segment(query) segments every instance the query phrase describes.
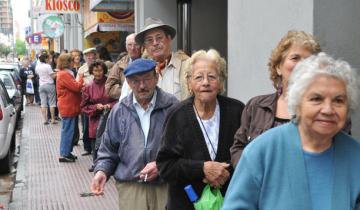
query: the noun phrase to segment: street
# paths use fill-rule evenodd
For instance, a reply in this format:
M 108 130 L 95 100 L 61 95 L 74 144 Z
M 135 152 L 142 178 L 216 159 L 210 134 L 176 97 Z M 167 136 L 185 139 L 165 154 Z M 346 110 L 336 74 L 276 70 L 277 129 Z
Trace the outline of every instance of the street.
M 20 152 L 17 165 L 16 176 L 12 175 L 0 177 L 0 203 L 4 209 L 19 210 L 57 209 L 70 210 L 113 209 L 117 209 L 117 193 L 113 178 L 109 180 L 105 188 L 105 192 L 104 196 L 94 197 L 81 197 L 80 193 L 88 193 L 90 190 L 90 184 L 93 174 L 88 172 L 88 168 L 91 162 L 91 156 L 81 156 L 82 148 L 82 142 L 80 141 L 78 146 L 75 146 L 73 153 L 78 156 L 78 160 L 74 163 L 59 163 L 58 159 L 61 123 L 47 125 L 43 125 L 39 106 L 26 106 L 22 121 L 22 128 L 18 131 L 17 140 L 20 144 Z M 12 184 L 14 187 L 12 193 L 10 193 Z

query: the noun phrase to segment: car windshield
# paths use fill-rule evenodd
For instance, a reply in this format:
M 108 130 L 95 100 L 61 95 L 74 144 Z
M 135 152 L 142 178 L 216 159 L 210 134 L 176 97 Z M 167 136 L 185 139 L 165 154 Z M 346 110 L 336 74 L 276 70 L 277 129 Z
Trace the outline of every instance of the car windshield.
M 0 78 L 4 84 L 6 89 L 15 89 L 14 85 L 10 76 L 5 74 L 0 74 Z

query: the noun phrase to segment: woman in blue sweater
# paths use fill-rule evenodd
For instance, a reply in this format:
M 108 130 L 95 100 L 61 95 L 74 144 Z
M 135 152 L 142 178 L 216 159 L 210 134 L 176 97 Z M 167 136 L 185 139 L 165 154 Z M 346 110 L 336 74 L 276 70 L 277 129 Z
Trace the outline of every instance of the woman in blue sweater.
M 302 210 L 359 209 L 360 203 L 360 144 L 354 139 L 341 131 L 346 121 L 355 109 L 359 99 L 357 93 L 360 83 L 356 76 L 356 71 L 343 61 L 333 59 L 324 53 L 320 53 L 305 60 L 297 65 L 289 80 L 288 104 L 289 112 L 292 118 L 291 122 L 268 131 L 258 137 L 246 147 L 230 183 L 225 199 L 223 210 L 238 209 L 273 209 L 280 210 L 297 209 Z

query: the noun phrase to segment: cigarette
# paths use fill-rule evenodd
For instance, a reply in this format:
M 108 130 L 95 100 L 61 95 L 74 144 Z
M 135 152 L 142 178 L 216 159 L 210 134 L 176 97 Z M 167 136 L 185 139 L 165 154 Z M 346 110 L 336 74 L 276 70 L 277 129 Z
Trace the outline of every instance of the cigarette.
M 148 181 L 147 180 L 147 178 L 148 174 L 145 174 L 144 182 Z

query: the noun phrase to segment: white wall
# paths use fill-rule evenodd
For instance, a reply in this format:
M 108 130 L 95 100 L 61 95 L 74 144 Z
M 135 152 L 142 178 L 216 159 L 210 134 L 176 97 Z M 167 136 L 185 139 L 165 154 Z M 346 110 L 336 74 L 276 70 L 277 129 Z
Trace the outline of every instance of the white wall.
M 360 72 L 360 0 L 348 0 L 344 1 L 332 0 L 316 0 L 314 6 L 314 34 L 319 38 L 323 51 L 337 58 L 341 58 L 347 61 Z M 360 139 L 360 111 L 357 111 L 352 117 L 352 135 L 358 139 Z
M 284 0 L 271 1 L 263 0 L 228 0 L 228 96 L 236 98 L 246 102 L 252 97 L 262 94 L 271 93 L 275 91 L 269 78 L 267 64 L 271 51 L 276 45 L 284 34 L 291 29 L 303 30 L 312 33 L 313 31 L 313 0 L 290 0 L 292 1 Z

